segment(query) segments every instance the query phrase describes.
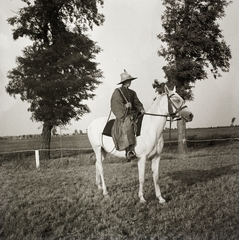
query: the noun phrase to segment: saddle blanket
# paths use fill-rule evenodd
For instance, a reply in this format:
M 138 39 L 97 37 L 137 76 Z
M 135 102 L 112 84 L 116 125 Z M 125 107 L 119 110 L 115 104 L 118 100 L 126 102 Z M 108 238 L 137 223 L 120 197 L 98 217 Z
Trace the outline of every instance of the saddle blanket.
M 108 121 L 102 133 L 104 135 L 112 137 L 111 134 L 111 132 L 115 119 L 110 119 L 112 120 Z M 140 134 L 141 128 L 143 117 L 144 116 L 140 117 L 139 117 L 137 121 L 137 127 L 136 136 L 139 136 Z

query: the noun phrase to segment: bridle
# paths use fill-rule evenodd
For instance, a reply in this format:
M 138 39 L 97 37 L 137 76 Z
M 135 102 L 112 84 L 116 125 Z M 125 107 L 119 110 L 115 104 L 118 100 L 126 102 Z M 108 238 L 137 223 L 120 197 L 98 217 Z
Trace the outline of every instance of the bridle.
M 173 118 L 173 122 L 174 121 L 182 120 L 180 119 L 185 117 L 182 116 L 181 118 L 178 114 L 180 111 L 188 107 L 182 103 L 180 107 L 178 108 L 172 100 L 171 98 L 175 95 L 174 93 L 170 95 L 167 94 L 168 102 L 168 112 L 170 112 L 166 115 L 162 114 L 157 114 L 149 113 L 145 112 L 144 115 L 148 115 L 155 116 L 170 118 L 171 119 L 166 121 L 172 121 Z M 173 109 L 173 107 L 176 111 L 174 113 Z

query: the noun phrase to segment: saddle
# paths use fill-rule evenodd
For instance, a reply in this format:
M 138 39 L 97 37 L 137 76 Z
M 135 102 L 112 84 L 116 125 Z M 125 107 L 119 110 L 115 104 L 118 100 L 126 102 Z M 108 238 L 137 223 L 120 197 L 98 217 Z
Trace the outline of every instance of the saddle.
M 115 119 L 110 119 L 112 120 L 109 120 L 106 124 L 102 133 L 103 135 L 107 136 L 112 137 L 111 132 L 113 125 L 115 121 Z M 136 136 L 140 136 L 141 128 L 142 124 L 143 116 L 140 116 L 137 120 L 136 124 L 137 128 L 136 132 Z

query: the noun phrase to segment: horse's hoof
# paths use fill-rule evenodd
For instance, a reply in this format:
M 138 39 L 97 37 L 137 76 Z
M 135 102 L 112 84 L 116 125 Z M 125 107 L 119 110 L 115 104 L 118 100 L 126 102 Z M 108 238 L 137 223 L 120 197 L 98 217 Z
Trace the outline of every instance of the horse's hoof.
M 140 201 L 140 203 L 144 204 L 145 202 L 146 204 L 146 200 L 143 198 L 141 198 Z
M 161 204 L 166 203 L 165 199 L 161 197 L 159 199 L 159 203 Z
M 104 195 L 104 199 L 106 200 L 110 200 L 110 196 L 107 194 L 108 195 Z
M 95 186 L 99 189 L 97 190 L 102 190 L 102 186 L 99 184 L 95 184 Z

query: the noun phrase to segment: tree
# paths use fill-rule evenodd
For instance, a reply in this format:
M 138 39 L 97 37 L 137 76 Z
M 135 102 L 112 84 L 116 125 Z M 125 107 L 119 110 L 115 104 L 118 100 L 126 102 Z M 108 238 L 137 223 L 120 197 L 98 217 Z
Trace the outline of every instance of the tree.
M 229 126 L 234 126 L 234 123 L 236 119 L 234 116 L 231 121 L 231 125 Z
M 161 56 L 166 60 L 167 65 L 163 67 L 166 79 L 168 80 L 169 85 L 176 86 L 177 92 L 187 101 L 193 100 L 193 94 L 192 89 L 196 80 L 203 80 L 207 78 L 209 66 L 214 78 L 222 76 L 220 70 L 224 72 L 229 71 L 229 61 L 231 57 L 231 52 L 229 47 L 224 40 L 218 21 L 225 16 L 225 8 L 229 5 L 230 1 L 222 0 L 163 0 L 163 5 L 165 6 L 165 10 L 162 16 L 162 26 L 164 30 L 164 33 L 159 34 L 158 37 L 162 42 L 164 44 L 158 52 L 159 56 Z M 178 139 L 179 153 L 183 153 L 186 149 L 185 134 L 186 125 L 184 119 L 178 122 L 179 135 Z
M 90 111 L 88 107 L 83 101 L 94 97 L 93 92 L 99 83 L 102 76 L 102 72 L 95 61 L 95 57 L 101 50 L 94 41 L 91 40 L 87 34 L 88 30 L 93 28 L 94 25 L 99 26 L 103 24 L 104 16 L 98 12 L 98 5 L 103 6 L 103 0 L 35 0 L 34 2 L 29 0 L 21 0 L 28 5 L 22 8 L 18 11 L 18 15 L 8 19 L 9 24 L 15 27 L 13 30 L 13 38 L 16 40 L 21 37 L 27 37 L 33 42 L 32 46 L 26 47 L 23 51 L 23 57 L 16 57 L 17 67 L 12 69 L 8 74 L 9 82 L 5 90 L 12 96 L 20 95 L 22 101 L 27 101 L 30 105 L 28 111 L 32 112 L 32 119 L 43 123 L 43 127 L 42 131 L 43 141 L 42 148 L 47 150 L 42 158 L 50 158 L 50 151 L 51 131 L 53 127 L 67 125 L 72 118 L 78 120 L 82 116 Z

